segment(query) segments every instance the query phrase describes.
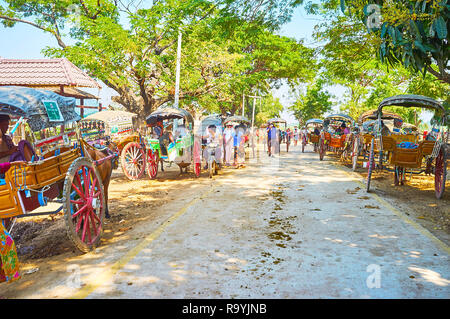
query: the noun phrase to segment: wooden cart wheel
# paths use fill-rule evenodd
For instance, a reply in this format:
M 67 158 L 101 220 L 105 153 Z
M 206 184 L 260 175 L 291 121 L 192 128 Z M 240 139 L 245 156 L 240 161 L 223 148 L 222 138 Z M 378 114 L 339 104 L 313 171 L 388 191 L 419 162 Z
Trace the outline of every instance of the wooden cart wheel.
M 352 157 L 352 170 L 355 171 L 357 167 L 358 158 L 359 154 L 359 138 L 357 137 L 355 137 L 353 146 Z
M 126 145 L 123 150 L 121 156 L 121 163 L 123 171 L 126 177 L 131 180 L 136 180 L 142 177 L 145 172 L 146 164 L 146 157 L 144 152 L 144 148 L 137 142 L 133 142 Z
M 89 160 L 85 158 L 78 158 L 71 164 L 65 178 L 63 190 L 63 207 L 64 211 L 66 228 L 68 236 L 79 250 L 86 253 L 96 247 L 100 240 L 103 230 L 103 220 L 106 205 L 104 191 L 100 176 L 94 164 Z
M 374 139 L 372 139 L 371 143 L 369 159 L 368 166 L 368 172 L 366 184 L 366 192 L 369 192 L 370 188 L 371 177 L 374 165 Z
M 147 174 L 151 179 L 155 179 L 157 175 L 158 171 L 158 167 L 159 157 L 157 153 L 151 150 L 148 150 L 147 153 L 147 163 L 146 168 Z
M 325 153 L 325 149 L 324 140 L 322 139 L 320 139 L 319 144 L 320 142 L 319 149 L 319 157 L 321 161 L 323 160 Z
M 445 190 L 445 186 L 447 171 L 447 156 L 446 151 L 444 147 L 446 146 L 442 145 L 438 155 L 436 158 L 435 171 L 435 191 L 436 197 L 437 199 L 441 199 L 443 195 Z

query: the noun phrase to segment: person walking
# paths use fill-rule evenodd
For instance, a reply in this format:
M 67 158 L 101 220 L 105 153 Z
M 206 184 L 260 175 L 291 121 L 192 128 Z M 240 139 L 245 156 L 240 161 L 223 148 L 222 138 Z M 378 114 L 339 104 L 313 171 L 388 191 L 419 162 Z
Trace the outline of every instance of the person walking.
M 294 142 L 294 146 L 298 146 L 297 145 L 299 138 L 299 132 L 297 126 L 294 127 L 293 136 Z
M 233 162 L 234 148 L 233 150 L 234 142 L 234 129 L 232 125 L 233 124 L 227 124 L 225 129 L 224 132 L 224 141 L 225 161 L 225 166 L 231 166 Z
M 234 157 L 234 166 L 236 166 L 238 162 L 238 152 L 241 142 L 243 136 L 243 132 L 241 128 L 239 126 L 235 126 L 234 128 L 233 137 Z

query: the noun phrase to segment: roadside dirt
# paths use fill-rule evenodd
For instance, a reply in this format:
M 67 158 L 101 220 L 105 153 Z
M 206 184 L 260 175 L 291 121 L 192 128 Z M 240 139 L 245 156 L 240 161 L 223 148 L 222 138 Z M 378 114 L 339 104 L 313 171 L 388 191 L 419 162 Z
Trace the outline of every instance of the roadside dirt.
M 418 175 L 407 176 L 405 184 L 400 186 L 394 186 L 394 177 L 392 172 L 382 171 L 377 170 L 372 174 L 371 187 L 374 192 L 413 219 L 448 245 L 450 244 L 450 181 L 447 179 L 444 196 L 439 200 L 435 198 L 434 176 L 428 176 L 424 174 Z M 359 174 L 365 179 L 367 178 L 367 169 L 361 167 L 361 162 L 355 172 Z M 351 163 L 344 163 L 333 157 L 327 156 L 328 158 L 341 165 L 351 169 Z
M 125 177 L 120 169 L 114 171 L 109 190 L 109 209 L 111 218 L 104 220 L 104 232 L 99 246 L 104 246 L 117 241 L 123 240 L 125 234 L 142 223 L 150 223 L 158 217 L 158 210 L 168 202 L 183 196 L 183 192 L 199 184 L 192 181 L 198 181 L 192 172 L 184 173 L 180 176 L 178 167 L 174 164 L 171 168 L 165 167 L 165 173 L 158 172 L 158 177 L 153 181 L 146 176 L 140 180 L 130 181 Z M 26 274 L 39 268 L 39 272 L 51 270 L 51 265 L 61 264 L 73 258 L 84 254 L 78 251 L 67 236 L 63 212 L 56 215 L 48 216 L 29 217 L 18 219 L 11 233 L 15 241 L 22 272 Z M 208 178 L 206 173 L 202 173 L 200 180 Z M 227 174 L 227 170 L 223 170 L 220 174 Z M 50 211 L 52 207 L 47 207 L 46 211 Z

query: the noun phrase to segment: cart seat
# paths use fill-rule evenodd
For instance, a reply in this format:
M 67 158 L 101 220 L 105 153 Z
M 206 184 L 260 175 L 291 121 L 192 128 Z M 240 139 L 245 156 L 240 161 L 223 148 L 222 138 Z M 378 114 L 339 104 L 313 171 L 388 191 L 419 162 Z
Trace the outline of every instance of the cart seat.
M 423 157 L 424 156 L 430 156 L 432 153 L 435 145 L 435 141 L 431 141 L 425 140 L 421 142 L 420 141 L 419 146 L 422 150 Z

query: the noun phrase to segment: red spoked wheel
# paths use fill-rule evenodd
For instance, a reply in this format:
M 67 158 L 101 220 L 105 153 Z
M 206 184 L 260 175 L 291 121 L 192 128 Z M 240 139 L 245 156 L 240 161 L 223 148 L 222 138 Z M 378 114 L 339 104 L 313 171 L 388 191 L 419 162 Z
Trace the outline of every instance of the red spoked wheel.
M 351 156 L 352 156 L 352 170 L 355 171 L 357 167 L 358 158 L 359 152 L 359 144 L 360 142 L 358 137 L 357 136 L 354 140 L 353 148 Z
M 368 166 L 368 172 L 366 184 L 366 192 L 369 192 L 370 188 L 371 176 L 373 171 L 374 165 L 374 139 L 372 139 L 371 144 L 369 159 Z
M 136 180 L 140 178 L 144 175 L 146 166 L 146 157 L 144 148 L 138 142 L 133 142 L 126 145 L 122 151 L 121 158 L 121 165 L 124 173 L 127 178 L 131 180 Z
M 437 199 L 441 199 L 443 195 L 445 190 L 445 186 L 447 171 L 447 156 L 445 148 L 444 150 L 445 145 L 442 145 L 438 155 L 436 158 L 435 167 L 435 191 L 436 197 Z
M 147 174 L 151 179 L 155 179 L 157 175 L 158 171 L 158 167 L 159 157 L 157 153 L 151 150 L 148 150 L 147 153 L 147 163 L 146 168 Z
M 103 230 L 103 220 L 106 205 L 103 186 L 97 170 L 92 161 L 85 158 L 78 158 L 70 166 L 65 179 L 63 191 L 63 206 L 65 217 L 66 228 L 68 236 L 79 250 L 86 253 L 96 247 L 100 240 Z

